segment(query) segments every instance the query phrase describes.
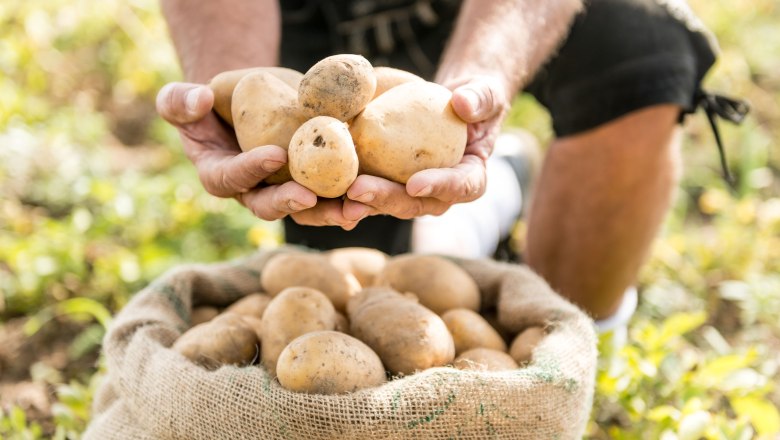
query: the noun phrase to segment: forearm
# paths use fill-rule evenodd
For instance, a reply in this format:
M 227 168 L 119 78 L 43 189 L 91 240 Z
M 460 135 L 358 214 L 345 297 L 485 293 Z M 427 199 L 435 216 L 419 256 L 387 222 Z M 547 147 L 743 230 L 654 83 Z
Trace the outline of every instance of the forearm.
M 278 52 L 281 31 L 279 5 L 278 0 L 216 0 L 204 1 L 182 0 L 161 0 L 163 14 L 168 24 L 173 42 L 179 57 L 185 79 L 192 82 L 204 83 L 219 72 L 247 67 L 276 65 L 278 61 Z
M 492 76 L 500 80 L 507 93 L 507 103 L 524 86 L 558 46 L 567 33 L 572 20 L 582 6 L 582 0 L 493 0 L 489 1 L 465 0 L 454 31 L 443 56 L 436 80 L 441 83 L 450 83 L 477 74 Z

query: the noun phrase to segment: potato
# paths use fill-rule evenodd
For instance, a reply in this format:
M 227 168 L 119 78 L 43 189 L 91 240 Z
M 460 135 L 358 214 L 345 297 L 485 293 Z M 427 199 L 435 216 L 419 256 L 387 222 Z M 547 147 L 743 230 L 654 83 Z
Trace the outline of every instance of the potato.
M 239 81 L 235 88 L 231 107 L 236 135 L 240 147 L 244 152 L 255 148 L 270 145 L 275 145 L 287 149 L 294 133 L 306 120 L 298 108 L 296 91 L 273 75 L 267 72 L 254 72 L 246 75 Z M 277 184 L 291 180 L 288 167 L 286 164 L 278 171 L 266 179 L 266 183 Z
M 263 365 L 268 369 L 270 373 L 274 375 L 279 355 L 286 346 L 297 337 L 310 332 L 322 330 L 334 330 L 336 323 L 336 312 L 328 298 L 318 290 L 306 287 L 291 287 L 284 290 L 274 297 L 263 314 L 261 332 L 263 339 L 261 347 L 261 357 Z
M 271 300 L 272 296 L 262 293 L 251 293 L 233 303 L 225 309 L 225 312 L 237 313 L 238 315 L 251 316 L 260 319 L 262 316 L 265 309 Z
M 458 356 L 453 363 L 454 367 L 462 370 L 485 371 L 498 371 L 511 370 L 519 368 L 518 364 L 513 360 L 511 356 L 504 352 L 487 348 L 482 347 L 469 350 Z
M 498 351 L 507 352 L 507 346 L 500 334 L 481 316 L 477 313 L 471 310 L 463 308 L 446 310 L 441 316 L 452 336 L 455 344 L 456 356 L 471 349 L 480 347 L 493 349 Z
M 343 274 L 331 265 L 323 254 L 296 252 L 276 255 L 268 261 L 261 274 L 261 287 L 273 297 L 284 289 L 294 286 L 302 286 L 314 288 L 325 294 L 339 311 L 345 311 L 347 300 L 361 289 L 360 285 L 355 277 L 350 274 Z
M 409 82 L 424 82 L 424 79 L 416 75 L 406 71 L 390 67 L 374 67 L 374 71 L 377 83 L 375 92 L 373 98 L 374 99 L 393 87 Z
M 219 311 L 217 308 L 210 306 L 201 306 L 193 308 L 191 315 L 191 326 L 195 326 L 209 321 L 219 315 Z
M 376 78 L 370 62 L 360 55 L 341 54 L 327 57 L 315 64 L 305 73 L 298 90 L 298 101 L 304 114 L 309 118 L 320 116 L 330 116 L 344 122 L 351 119 L 364 109 L 374 95 L 376 88 Z
M 380 358 L 367 345 L 355 338 L 335 331 L 319 331 L 302 335 L 289 343 L 279 357 L 276 369 L 279 382 L 285 388 L 292 391 L 319 394 L 340 394 L 380 385 L 386 381 L 386 374 Z
M 336 322 L 334 330 L 339 332 L 349 334 L 349 327 L 350 325 L 347 317 L 343 314 L 337 311 L 336 314 Z
M 449 364 L 454 358 L 454 345 L 452 337 L 440 317 L 418 303 L 399 294 L 392 295 L 380 289 L 379 296 L 374 298 L 370 296 L 355 307 L 349 317 L 351 334 L 365 343 L 377 353 L 387 369 L 394 374 L 409 374 L 429 368 Z
M 346 309 L 348 316 L 352 316 L 357 310 L 365 304 L 371 302 L 388 299 L 397 299 L 398 296 L 411 301 L 419 303 L 418 298 L 413 294 L 408 292 L 404 293 L 401 293 L 392 289 L 393 288 L 378 286 L 374 286 L 365 288 L 349 299 Z
M 345 123 L 328 116 L 318 116 L 311 119 L 300 126 L 291 139 L 288 149 L 288 162 L 290 174 L 295 181 L 321 197 L 334 198 L 344 195 L 357 176 L 358 170 L 358 160 L 353 141 Z
M 372 285 L 376 276 L 384 267 L 389 256 L 383 252 L 376 249 L 357 247 L 348 247 L 330 250 L 325 254 L 331 264 L 343 273 L 351 273 L 364 288 Z
M 193 327 L 179 337 L 173 344 L 172 348 L 192 361 L 208 369 L 216 369 L 223 365 L 229 364 L 242 365 L 249 364 L 256 358 L 258 341 L 256 333 L 239 315 L 231 313 L 224 313 L 211 321 Z
M 218 74 L 212 78 L 208 85 L 214 93 L 214 100 L 213 109 L 221 118 L 231 126 L 233 126 L 232 107 L 232 98 L 234 90 L 238 82 L 246 75 L 250 73 L 261 72 L 267 72 L 278 78 L 296 91 L 303 76 L 303 74 L 295 70 L 282 67 L 256 67 L 243 69 L 227 71 Z
M 392 88 L 369 103 L 363 111 L 351 123 L 350 131 L 353 137 L 359 159 L 361 173 L 382 177 L 405 185 L 411 175 L 425 169 L 451 167 L 459 163 L 464 153 L 467 140 L 467 124 L 455 114 L 450 103 L 452 93 L 444 87 L 430 82 L 409 82 Z
M 539 344 L 546 334 L 544 328 L 538 326 L 534 326 L 526 329 L 517 336 L 513 341 L 510 347 L 509 352 L 510 356 L 519 364 L 531 362 L 533 351 L 538 344 Z
M 411 292 L 418 297 L 421 304 L 438 314 L 442 314 L 448 310 L 458 308 L 464 308 L 477 311 L 480 305 L 480 293 L 476 283 L 465 270 L 445 258 L 433 255 L 406 254 L 391 258 L 377 277 L 375 281 L 376 285 L 388 286 L 399 292 Z
M 241 315 L 241 317 L 244 321 L 255 333 L 257 336 L 258 340 L 262 345 L 262 318 L 258 317 L 246 315 Z

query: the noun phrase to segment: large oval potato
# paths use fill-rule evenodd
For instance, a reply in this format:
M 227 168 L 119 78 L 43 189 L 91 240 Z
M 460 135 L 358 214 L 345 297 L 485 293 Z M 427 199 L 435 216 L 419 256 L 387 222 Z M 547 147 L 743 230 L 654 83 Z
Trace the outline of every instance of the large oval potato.
M 439 316 L 413 300 L 409 299 L 398 293 L 388 294 L 387 289 L 379 288 L 366 289 L 378 291 L 378 295 L 375 299 L 370 296 L 353 307 L 349 317 L 351 334 L 365 343 L 377 353 L 387 369 L 394 374 L 409 374 L 429 368 L 449 364 L 454 358 L 454 342 L 446 326 Z
M 406 71 L 390 67 L 379 66 L 381 67 L 374 67 L 374 71 L 377 83 L 373 99 L 379 96 L 388 90 L 399 85 L 409 82 L 424 82 L 424 79 L 416 75 Z
M 345 123 L 328 116 L 317 116 L 302 124 L 294 134 L 290 142 L 288 150 L 288 163 L 291 176 L 297 182 L 321 197 L 334 198 L 344 195 L 357 176 L 358 170 L 358 160 L 353 141 Z
M 231 313 L 224 313 L 209 321 L 192 327 L 175 341 L 172 348 L 195 363 L 209 369 L 216 369 L 223 365 L 231 364 L 240 365 L 250 364 L 257 356 L 258 337 L 253 329 L 239 315 Z
M 304 287 L 291 287 L 281 292 L 273 298 L 263 314 L 261 332 L 263 340 L 261 348 L 261 357 L 263 364 L 271 374 L 275 373 L 278 358 L 283 349 L 294 339 L 306 333 L 322 330 L 333 330 L 336 325 L 336 312 L 332 304 L 324 294 L 315 289 Z
M 267 72 L 254 72 L 246 75 L 239 81 L 234 90 L 232 102 L 232 112 L 235 131 L 240 148 L 245 151 L 264 146 L 275 145 L 287 149 L 294 133 L 307 120 L 301 113 L 297 103 L 297 92 L 273 75 Z M 292 180 L 286 163 L 280 170 L 264 180 L 268 183 L 277 184 Z
M 350 120 L 362 110 L 374 95 L 376 87 L 376 79 L 371 63 L 360 55 L 340 54 L 327 57 L 315 64 L 305 73 L 298 90 L 298 100 L 304 114 L 309 118 L 320 116 L 330 116 L 344 122 Z
M 362 288 L 353 275 L 349 274 L 344 274 L 331 265 L 323 254 L 296 252 L 276 255 L 269 260 L 263 269 L 260 280 L 262 288 L 272 296 L 277 294 L 288 287 L 299 286 L 311 287 L 320 291 L 328 297 L 336 309 L 342 312 L 346 310 L 347 301 Z
M 442 314 L 448 310 L 456 308 L 464 308 L 475 311 L 479 310 L 480 302 L 480 293 L 476 283 L 467 272 L 454 263 L 442 257 L 431 255 L 407 254 L 391 258 L 377 277 L 375 281 L 375 285 L 388 286 L 399 292 L 411 292 L 417 296 L 421 304 L 438 314 Z
M 463 156 L 467 140 L 467 124 L 455 114 L 450 103 L 452 93 L 444 87 L 430 82 L 410 82 L 394 87 L 372 101 L 364 109 L 353 121 L 350 128 L 359 158 L 361 173 L 382 177 L 405 185 L 411 175 L 425 169 L 451 167 L 459 163 Z
M 479 347 L 467 351 L 458 356 L 453 363 L 455 367 L 462 370 L 485 371 L 500 371 L 511 370 L 519 368 L 518 364 L 514 361 L 510 355 L 504 352 L 483 347 Z
M 278 380 L 283 387 L 292 391 L 319 394 L 340 394 L 380 385 L 386 381 L 386 374 L 380 358 L 367 345 L 355 338 L 345 334 L 333 331 L 319 331 L 302 335 L 289 343 L 279 357 L 276 368 Z
M 462 308 L 450 309 L 441 315 L 442 318 L 453 337 L 455 345 L 456 356 L 471 349 L 480 347 L 493 349 L 498 351 L 507 352 L 507 346 L 500 334 L 480 315 L 472 310 Z
M 384 267 L 389 256 L 383 252 L 376 249 L 359 247 L 336 248 L 325 253 L 325 254 L 331 264 L 343 273 L 354 275 L 362 287 L 372 286 L 377 275 Z
M 222 72 L 214 76 L 208 84 L 214 95 L 214 99 L 213 110 L 226 122 L 233 127 L 232 106 L 232 98 L 234 90 L 239 81 L 245 76 L 250 73 L 261 72 L 267 72 L 278 78 L 296 91 L 304 74 L 295 70 L 282 67 L 256 67 Z

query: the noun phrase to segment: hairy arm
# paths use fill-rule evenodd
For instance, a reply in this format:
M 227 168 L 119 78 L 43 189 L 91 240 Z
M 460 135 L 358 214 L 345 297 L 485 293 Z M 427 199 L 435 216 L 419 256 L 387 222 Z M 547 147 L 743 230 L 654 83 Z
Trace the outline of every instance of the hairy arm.
M 467 0 L 463 3 L 455 29 L 443 56 L 437 75 L 437 82 L 445 84 L 458 83 L 478 74 L 497 79 L 505 93 L 504 97 L 508 103 L 549 57 L 567 34 L 572 20 L 582 7 L 582 0 L 495 0 L 489 1 Z
M 436 77 L 437 82 L 453 90 L 452 104 L 455 111 L 468 125 L 468 139 L 463 159 L 456 167 L 420 171 L 411 177 L 405 187 L 370 176 L 360 175 L 347 193 L 349 198 L 367 204 L 376 212 L 407 218 L 428 214 L 441 214 L 453 204 L 472 201 L 483 195 L 486 185 L 486 163 L 513 97 L 550 56 L 567 33 L 573 18 L 582 6 L 582 0 L 465 0 L 461 8 L 457 23 L 441 61 Z M 345 206 L 346 218 L 357 218 L 359 210 L 352 208 L 348 202 Z
M 273 66 L 277 64 L 281 32 L 279 2 L 275 0 L 231 0 L 209 1 L 177 0 L 161 0 L 162 11 L 168 25 L 186 80 L 195 83 L 204 83 L 209 81 L 214 75 L 223 71 L 256 66 Z

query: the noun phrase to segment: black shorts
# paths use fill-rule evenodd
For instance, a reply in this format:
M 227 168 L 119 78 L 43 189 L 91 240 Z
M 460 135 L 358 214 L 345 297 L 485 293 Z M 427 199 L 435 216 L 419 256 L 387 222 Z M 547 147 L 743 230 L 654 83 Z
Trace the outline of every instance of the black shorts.
M 525 89 L 549 110 L 556 135 L 560 137 L 575 134 L 598 126 L 635 110 L 661 103 L 678 104 L 685 112 L 694 111 L 702 78 L 715 61 L 715 44 L 680 0 L 589 0 L 583 12 L 576 18 L 566 40 Z M 367 0 L 357 1 L 287 0 L 282 3 L 283 25 L 280 64 L 304 72 L 322 58 L 335 53 L 360 53 L 377 66 L 386 65 L 414 72 L 428 79 L 432 79 L 458 12 L 459 2 L 452 0 Z M 382 216 L 365 218 L 351 233 L 336 227 L 305 227 L 285 218 L 286 241 L 319 249 L 353 246 L 375 247 L 391 254 L 409 252 L 411 222 Z

